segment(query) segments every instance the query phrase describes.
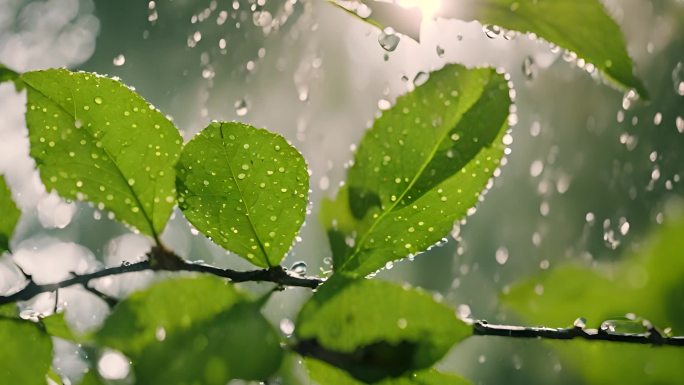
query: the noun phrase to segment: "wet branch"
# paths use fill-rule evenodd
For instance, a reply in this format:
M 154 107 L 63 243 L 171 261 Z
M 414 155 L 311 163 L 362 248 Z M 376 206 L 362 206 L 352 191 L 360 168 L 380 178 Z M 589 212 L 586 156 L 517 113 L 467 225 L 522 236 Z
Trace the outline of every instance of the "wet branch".
M 269 282 L 281 287 L 299 287 L 315 289 L 325 281 L 320 278 L 295 275 L 280 266 L 250 271 L 238 271 L 185 261 L 170 251 L 159 247 L 154 247 L 148 254 L 148 260 L 104 269 L 86 274 L 72 274 L 71 278 L 51 284 L 36 284 L 29 275 L 25 274 L 27 281 L 26 287 L 12 294 L 0 297 L 0 305 L 21 301 L 26 301 L 42 293 L 55 292 L 62 288 L 79 285 L 106 301 L 110 306 L 114 306 L 118 300 L 107 295 L 90 286 L 90 282 L 100 278 L 144 271 L 181 271 L 202 273 L 228 279 L 233 282 Z M 473 336 L 496 336 L 517 338 L 567 340 L 577 339 L 631 343 L 658 346 L 684 346 L 684 336 L 665 336 L 647 322 L 645 333 L 618 333 L 602 329 L 588 329 L 581 323 L 569 328 L 530 327 L 490 324 L 483 320 L 464 320 L 472 326 Z
M 528 327 L 490 324 L 485 321 L 473 320 L 469 320 L 473 328 L 473 335 L 488 336 L 499 336 L 503 337 L 566 340 L 579 339 L 598 341 L 620 342 L 640 344 L 659 346 L 663 345 L 672 346 L 684 346 L 684 337 L 680 336 L 672 337 L 663 335 L 655 328 L 650 325 L 645 333 L 619 333 L 613 332 L 603 329 L 589 329 L 582 326 L 576 326 L 568 328 Z

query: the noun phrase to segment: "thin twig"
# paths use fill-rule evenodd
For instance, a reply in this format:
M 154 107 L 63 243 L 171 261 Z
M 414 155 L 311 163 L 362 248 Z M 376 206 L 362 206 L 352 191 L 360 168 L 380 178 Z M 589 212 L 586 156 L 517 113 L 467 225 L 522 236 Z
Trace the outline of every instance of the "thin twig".
M 78 275 L 56 283 L 46 284 L 37 284 L 29 278 L 27 285 L 22 289 L 10 295 L 0 297 L 0 305 L 13 302 L 29 300 L 39 294 L 47 292 L 53 292 L 59 289 L 75 285 L 87 286 L 89 282 L 95 279 L 123 274 L 150 270 L 157 271 L 184 271 L 205 273 L 228 279 L 234 282 L 272 282 L 282 286 L 316 288 L 324 281 L 320 278 L 302 277 L 292 275 L 279 266 L 268 269 L 249 271 L 238 271 L 201 264 L 196 264 L 184 261 L 170 268 L 157 267 L 153 268 L 149 260 L 113 267 L 86 274 Z
M 552 339 L 561 340 L 582 339 L 596 341 L 624 342 L 629 343 L 653 345 L 684 346 L 684 337 L 678 336 L 674 337 L 664 336 L 654 328 L 650 327 L 645 333 L 620 333 L 612 332 L 602 329 L 589 329 L 579 326 L 568 328 L 528 327 L 490 324 L 485 321 L 475 320 L 471 320 L 473 328 L 473 335 L 488 336 L 497 336 L 519 338 Z

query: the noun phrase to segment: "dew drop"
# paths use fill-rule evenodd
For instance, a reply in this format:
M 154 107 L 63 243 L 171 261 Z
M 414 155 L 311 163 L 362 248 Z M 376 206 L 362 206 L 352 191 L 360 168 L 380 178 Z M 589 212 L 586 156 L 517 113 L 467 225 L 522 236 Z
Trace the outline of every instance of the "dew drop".
M 396 33 L 393 28 L 387 27 L 382 31 L 378 37 L 378 41 L 381 47 L 386 51 L 390 52 L 394 51 L 397 47 L 400 41 L 400 37 Z

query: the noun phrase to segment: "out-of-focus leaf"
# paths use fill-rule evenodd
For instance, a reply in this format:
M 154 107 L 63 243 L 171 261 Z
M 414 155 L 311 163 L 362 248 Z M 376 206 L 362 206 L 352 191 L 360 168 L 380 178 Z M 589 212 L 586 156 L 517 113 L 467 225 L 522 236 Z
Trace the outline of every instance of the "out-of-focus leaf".
M 0 174 L 0 254 L 10 250 L 9 243 L 21 213 L 12 198 L 11 193 L 5 181 L 4 177 Z
M 212 276 L 204 276 L 193 278 L 179 278 L 162 281 L 143 291 L 136 292 L 116 306 L 100 330 L 96 332 L 95 339 L 100 343 L 132 356 L 139 355 L 146 346 L 160 335 L 169 336 L 212 318 L 243 300 L 243 296 L 230 284 Z
M 52 357 L 52 343 L 50 337 L 35 323 L 18 319 L 8 319 L 0 318 L 0 384 L 44 385 L 46 381 L 46 376 L 50 368 Z
M 257 266 L 266 267 L 278 265 L 291 247 L 295 237 L 304 221 L 309 185 L 307 167 L 302 155 L 280 135 L 235 122 L 217 122 L 210 125 L 190 141 L 183 150 L 178 166 L 178 186 L 180 206 L 188 220 L 199 230 L 221 246 L 236 253 Z
M 14 83 L 16 91 L 18 92 L 22 90 L 24 86 L 19 78 L 20 74 L 8 68 L 4 65 L 0 63 L 0 83 L 10 81 Z
M 347 183 L 334 201 L 324 201 L 320 217 L 327 228 L 333 251 L 335 271 L 357 276 L 364 276 L 382 267 L 388 262 L 424 251 L 447 235 L 456 221 L 464 217 L 469 209 L 474 206 L 500 163 L 505 147 L 503 141 L 506 129 L 510 103 L 509 91 L 505 77 L 488 68 L 468 69 L 459 65 L 450 65 L 430 74 L 428 80 L 413 91 L 398 98 L 395 105 L 379 117 L 360 143 L 353 166 L 349 169 Z
M 3 317 L 14 318 L 18 316 L 18 312 L 17 305 L 14 303 L 7 303 L 9 304 L 0 305 L 0 317 Z
M 64 313 L 56 313 L 41 319 L 41 323 L 49 335 L 71 341 L 76 341 L 77 339 L 73 332 L 68 325 L 64 317 Z
M 155 238 L 164 229 L 176 200 L 174 166 L 180 154 L 182 139 L 178 131 L 168 119 L 136 93 L 118 81 L 90 73 L 74 73 L 61 68 L 22 74 L 21 79 L 28 89 L 27 111 L 26 116 L 32 156 L 36 161 L 42 181 L 48 189 L 54 189 L 64 198 L 86 200 L 114 213 L 118 219 Z
M 103 382 L 94 370 L 91 370 L 84 374 L 84 375 L 82 379 L 81 380 L 80 385 L 101 385 L 104 383 Z
M 55 368 L 50 368 L 47 374 L 48 379 L 49 379 L 58 385 L 63 385 L 63 383 L 62 379 L 59 375 L 54 369 Z
M 643 247 L 641 251 L 628 255 L 622 262 L 600 265 L 593 268 L 574 265 L 561 267 L 515 286 L 502 300 L 522 315 L 526 322 L 551 326 L 564 326 L 572 323 L 574 318 L 581 316 L 586 317 L 588 326 L 597 328 L 603 321 L 619 319 L 629 312 L 649 320 L 657 327 L 663 329 L 671 326 L 675 335 L 684 334 L 684 259 L 681 254 L 684 249 L 684 217 L 659 229 Z M 682 381 L 676 373 L 681 373 L 681 364 L 684 360 L 684 351 L 673 347 L 653 347 L 611 343 L 574 341 L 552 344 L 555 348 L 593 384 L 655 383 L 660 384 L 677 384 Z M 635 328 L 625 328 L 623 323 L 618 332 L 636 332 Z M 540 284 L 544 289 L 543 295 L 536 294 L 534 289 Z
M 225 385 L 230 379 L 265 380 L 278 369 L 283 358 L 283 354 L 277 333 L 259 311 L 258 307 L 251 303 L 240 303 L 221 313 L 186 330 L 168 335 L 163 341 L 150 343 L 137 358 L 134 368 L 137 381 L 142 384 L 155 384 L 178 385 L 197 383 L 209 385 Z
M 300 353 L 318 358 L 347 371 L 355 378 L 368 382 L 379 381 L 386 377 L 396 377 L 411 371 L 428 368 L 446 354 L 453 345 L 470 335 L 471 328 L 457 318 L 452 309 L 437 302 L 427 293 L 381 281 L 361 280 L 350 280 L 341 276 L 335 276 L 322 286 L 304 307 L 299 315 L 295 331 L 299 341 Z
M 432 369 L 412 373 L 396 378 L 389 378 L 376 383 L 378 385 L 467 385 L 471 383 L 460 376 L 442 373 Z M 364 383 L 352 377 L 345 372 L 321 361 L 306 357 L 305 362 L 309 375 L 313 380 L 322 385 L 332 384 L 339 385 L 363 385 Z

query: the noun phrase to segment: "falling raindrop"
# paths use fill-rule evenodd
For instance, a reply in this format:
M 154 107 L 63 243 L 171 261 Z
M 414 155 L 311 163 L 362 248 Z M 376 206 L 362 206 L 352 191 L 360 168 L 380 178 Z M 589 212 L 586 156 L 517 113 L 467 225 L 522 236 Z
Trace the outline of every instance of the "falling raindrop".
M 681 96 L 684 96 L 684 63 L 679 61 L 673 70 L 672 75 L 673 82 L 676 93 Z
M 537 66 L 534 60 L 531 56 L 527 56 L 523 61 L 522 66 L 522 71 L 525 77 L 529 80 L 533 80 L 537 76 L 538 70 Z
M 382 48 L 386 51 L 391 52 L 395 50 L 398 45 L 400 41 L 400 37 L 396 33 L 393 28 L 387 27 L 382 31 L 378 37 L 378 41 Z
M 124 55 L 122 54 L 120 54 L 113 59 L 113 64 L 116 66 L 121 66 L 125 64 L 126 59 Z
M 248 112 L 248 105 L 245 99 L 241 99 L 237 101 L 236 101 L 234 105 L 235 111 L 238 116 L 245 116 Z

